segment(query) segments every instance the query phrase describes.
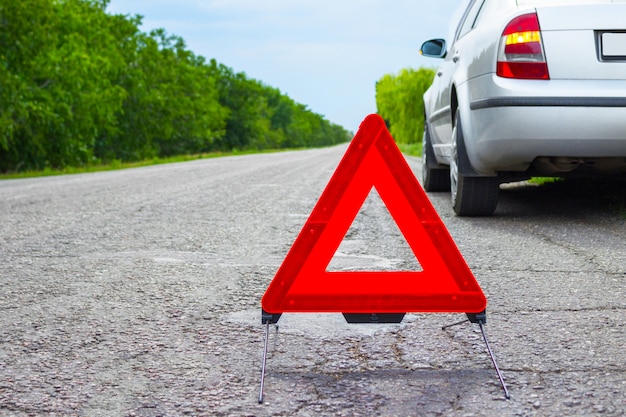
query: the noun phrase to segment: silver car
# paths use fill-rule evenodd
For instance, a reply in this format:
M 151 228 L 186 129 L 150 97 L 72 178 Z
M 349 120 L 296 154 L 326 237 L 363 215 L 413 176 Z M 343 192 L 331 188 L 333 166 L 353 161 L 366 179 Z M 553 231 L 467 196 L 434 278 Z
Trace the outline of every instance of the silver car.
M 456 213 L 462 216 L 490 215 L 495 212 L 500 184 L 527 179 L 533 176 L 571 176 L 624 175 L 626 171 L 626 0 L 533 0 L 464 0 L 465 8 L 450 40 L 434 39 L 423 43 L 421 53 L 425 56 L 443 59 L 432 85 L 424 95 L 426 123 L 423 141 L 423 183 L 426 191 L 451 191 L 452 204 Z

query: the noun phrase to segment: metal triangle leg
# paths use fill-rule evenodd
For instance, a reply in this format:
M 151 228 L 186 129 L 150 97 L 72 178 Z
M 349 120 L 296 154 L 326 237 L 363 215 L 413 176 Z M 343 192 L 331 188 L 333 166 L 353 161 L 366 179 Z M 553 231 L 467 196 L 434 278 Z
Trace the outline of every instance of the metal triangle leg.
M 469 321 L 474 324 L 479 324 L 482 336 L 486 346 L 489 356 L 496 371 L 498 377 L 506 399 L 510 399 L 510 396 L 508 390 L 501 372 L 498 366 L 494 355 L 488 342 L 487 336 L 483 326 L 486 324 L 486 310 L 479 313 L 467 313 L 467 319 L 465 320 L 448 325 L 442 327 L 442 331 L 452 327 L 460 325 Z
M 278 334 L 278 321 L 283 313 L 276 313 L 272 314 L 262 310 L 262 324 L 266 325 L 266 326 L 262 364 L 260 388 L 258 400 L 259 404 L 263 404 L 264 392 L 264 385 L 265 379 L 268 350 L 270 330 L 270 325 L 272 324 L 276 325 L 276 329 Z
M 485 330 L 484 329 L 483 324 L 480 320 L 478 323 L 489 355 L 496 371 L 498 377 L 506 399 L 511 399 L 506 385 L 500 370 L 498 366 L 494 355 L 489 345 Z
M 270 324 L 269 320 L 266 324 L 264 347 L 262 363 L 261 378 L 259 395 L 258 400 L 259 404 L 263 404 L 264 392 L 264 385 L 265 379 L 266 367 L 268 348 L 270 328 Z

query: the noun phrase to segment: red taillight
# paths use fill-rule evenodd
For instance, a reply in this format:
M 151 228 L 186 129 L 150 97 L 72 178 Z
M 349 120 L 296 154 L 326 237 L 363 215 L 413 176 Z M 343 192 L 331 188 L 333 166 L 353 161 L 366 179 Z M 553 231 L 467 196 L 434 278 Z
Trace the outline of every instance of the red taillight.
M 530 13 L 516 18 L 509 23 L 503 32 L 499 47 L 497 67 L 497 75 L 506 78 L 531 79 L 549 79 L 548 68 L 543 49 L 542 38 L 538 18 L 536 13 Z

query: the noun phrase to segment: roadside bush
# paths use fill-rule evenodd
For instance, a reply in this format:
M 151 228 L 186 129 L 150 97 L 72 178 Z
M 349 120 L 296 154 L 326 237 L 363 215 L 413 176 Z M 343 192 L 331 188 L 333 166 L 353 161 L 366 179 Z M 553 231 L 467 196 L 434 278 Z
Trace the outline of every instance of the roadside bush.
M 435 73 L 433 69 L 421 68 L 417 70 L 411 69 L 403 69 L 397 75 L 391 74 L 384 75 L 376 84 L 376 101 L 378 113 L 388 124 L 392 135 L 398 143 L 412 144 L 421 142 L 424 126 L 424 106 L 422 96 L 432 83 Z

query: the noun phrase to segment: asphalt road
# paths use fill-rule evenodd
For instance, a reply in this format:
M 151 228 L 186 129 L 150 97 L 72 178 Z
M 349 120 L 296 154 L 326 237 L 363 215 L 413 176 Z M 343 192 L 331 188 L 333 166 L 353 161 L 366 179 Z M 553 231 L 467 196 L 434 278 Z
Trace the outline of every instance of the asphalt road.
M 347 325 L 338 314 L 285 314 L 271 335 L 264 404 L 257 404 L 264 331 L 260 321 L 260 299 L 345 151 L 345 147 L 205 160 L 121 171 L 0 182 L 0 416 L 623 416 L 626 412 L 626 219 L 602 202 L 598 189 L 559 185 L 547 187 L 523 186 L 506 187 L 494 218 L 456 218 L 444 192 L 429 195 L 488 298 L 488 335 L 512 397 L 506 401 L 476 325 L 465 324 L 443 331 L 441 327 L 465 318 L 454 314 L 409 314 L 400 325 Z M 331 264 L 331 269 L 396 269 L 419 268 L 379 198 L 371 194 Z M 410 158 L 410 165 L 419 173 L 419 161 Z

